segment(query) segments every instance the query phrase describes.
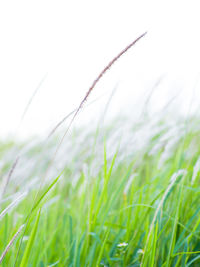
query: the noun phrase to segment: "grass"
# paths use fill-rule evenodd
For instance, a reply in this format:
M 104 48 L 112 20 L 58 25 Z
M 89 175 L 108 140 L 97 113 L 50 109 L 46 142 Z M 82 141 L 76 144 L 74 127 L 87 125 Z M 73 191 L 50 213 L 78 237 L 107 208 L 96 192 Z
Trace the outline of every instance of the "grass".
M 191 118 L 187 122 L 180 118 L 175 121 L 167 119 L 144 120 L 138 124 L 125 123 L 119 119 L 109 126 L 97 131 L 74 129 L 70 137 L 63 143 L 62 148 L 59 152 L 53 166 L 49 172 L 42 188 L 38 191 L 40 181 L 45 174 L 55 148 L 56 137 L 43 146 L 41 142 L 30 141 L 26 144 L 10 142 L 0 144 L 1 164 L 1 176 L 7 186 L 1 199 L 0 232 L 0 253 L 4 253 L 1 266 L 147 266 L 199 266 L 200 262 L 200 212 L 199 199 L 200 193 L 199 180 L 200 126 L 198 118 Z M 17 163 L 15 159 L 19 157 L 19 151 L 22 151 Z M 62 169 L 61 177 L 57 177 L 60 171 Z
M 139 266 L 143 267 L 154 266 L 166 267 L 171 266 L 200 266 L 200 209 L 199 205 L 200 141 L 200 122 L 198 118 L 192 117 L 187 119 L 174 116 L 166 118 L 163 113 L 150 119 L 146 113 L 140 118 L 140 123 L 118 119 L 106 127 L 98 124 L 97 129 L 74 129 L 69 138 L 65 138 L 74 120 L 96 85 L 113 64 L 139 40 L 147 33 L 144 33 L 117 55 L 102 71 L 94 81 L 77 109 L 71 113 L 72 117 L 66 130 L 55 137 L 55 132 L 68 117 L 59 122 L 45 141 L 37 140 L 30 140 L 26 143 L 22 143 L 12 140 L 0 144 L 0 190 L 0 266 L 4 267 L 9 266 L 31 267 L 56 266 Z M 35 94 L 35 92 L 25 110 L 22 121 Z

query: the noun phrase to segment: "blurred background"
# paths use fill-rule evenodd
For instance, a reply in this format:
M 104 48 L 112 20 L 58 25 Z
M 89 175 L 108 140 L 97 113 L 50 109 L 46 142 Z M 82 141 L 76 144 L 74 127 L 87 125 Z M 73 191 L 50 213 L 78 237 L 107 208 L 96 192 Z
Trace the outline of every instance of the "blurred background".
M 76 121 L 79 125 L 98 121 L 107 103 L 112 97 L 107 114 L 107 119 L 123 114 L 130 116 L 139 116 L 144 110 L 153 115 L 167 107 L 178 113 L 185 115 L 193 113 L 197 114 L 199 105 L 200 39 L 199 27 L 200 23 L 199 8 L 199 1 L 180 1 L 176 0 L 170 1 L 121 0 L 81 1 L 77 0 L 71 1 L 58 0 L 12 1 L 8 0 L 0 2 L 0 138 L 6 138 L 13 135 L 22 138 L 34 135 L 46 136 L 59 121 L 79 105 L 93 81 L 110 60 L 141 34 L 148 30 L 148 34 L 133 47 L 113 66 L 96 87 Z

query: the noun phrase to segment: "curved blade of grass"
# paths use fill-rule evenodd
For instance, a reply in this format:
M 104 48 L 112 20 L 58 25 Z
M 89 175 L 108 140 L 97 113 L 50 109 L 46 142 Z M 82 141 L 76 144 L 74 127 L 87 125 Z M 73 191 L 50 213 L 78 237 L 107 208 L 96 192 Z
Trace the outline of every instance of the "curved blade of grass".
M 9 210 L 10 212 L 10 208 L 11 209 L 17 205 L 23 198 L 24 196 L 25 198 L 26 193 L 24 193 L 18 197 L 5 208 L 0 214 L 0 221 L 8 212 Z
M 155 226 L 153 238 L 153 242 L 151 243 L 153 243 L 152 248 L 151 261 L 150 266 L 153 267 L 155 266 L 156 258 L 155 259 L 156 255 L 156 248 L 158 233 L 158 221 Z
M 36 235 L 37 230 L 39 222 L 40 215 L 40 211 L 39 211 L 34 225 L 32 230 L 31 233 L 30 237 L 26 246 L 26 248 L 21 262 L 20 267 L 26 267 L 28 262 L 29 257 L 31 252 L 31 250 L 33 246 Z
M 193 251 L 189 252 L 191 251 L 188 251 L 184 252 L 180 252 L 173 255 L 173 257 L 175 257 L 181 255 L 187 255 L 200 254 L 200 251 Z
M 50 190 L 56 183 L 62 174 L 62 171 L 61 173 L 50 185 L 45 191 L 39 199 L 34 205 L 33 203 L 33 206 L 30 212 L 27 216 L 25 220 L 26 224 L 25 229 L 23 233 L 22 238 L 23 238 L 24 235 L 27 228 L 27 225 L 31 216 L 33 212 L 38 206 L 42 200 L 47 194 Z M 17 254 L 15 261 L 14 267 L 15 265 L 16 267 L 16 262 L 18 257 L 21 246 L 22 240 L 23 239 L 21 239 Z
M 180 208 L 182 196 L 183 186 L 183 185 L 181 182 L 180 188 L 178 194 L 178 201 L 176 203 L 177 208 L 176 211 L 175 219 L 172 230 L 171 238 L 170 242 L 169 251 L 167 258 L 167 266 L 171 266 L 171 260 L 173 256 L 173 253 L 176 241 L 177 231 L 178 221 L 180 214 Z
M 107 242 L 110 231 L 111 230 L 107 230 L 107 232 L 104 239 L 103 243 L 100 250 L 96 264 L 96 266 L 99 266 L 100 263 L 102 258 L 106 243 Z
M 42 200 L 47 194 L 55 184 L 56 184 L 60 177 L 62 173 L 48 186 L 48 187 L 41 196 L 35 204 L 32 209 L 31 213 L 33 213 L 33 212 L 38 206 Z M 27 216 L 26 221 L 28 218 Z
M 200 259 L 200 255 L 198 255 L 198 256 L 191 260 L 186 266 L 187 267 L 192 266 L 190 265 L 194 266 L 192 265 L 196 260 Z
M 26 225 L 22 224 L 24 225 L 21 225 L 17 232 L 15 234 L 12 238 L 11 240 L 6 247 L 2 254 L 0 258 L 0 263 L 1 263 L 9 250 L 13 243 L 20 233 L 24 227 Z
M 149 232 L 147 238 L 146 243 L 144 248 L 144 252 L 140 266 L 141 266 L 145 265 L 143 264 L 145 259 L 145 254 L 148 247 L 148 244 L 152 235 L 152 233 L 154 226 L 155 223 L 159 212 L 163 205 L 166 199 L 169 195 L 169 194 L 172 190 L 174 187 L 174 185 L 178 178 L 184 176 L 186 172 L 186 170 L 180 170 L 178 171 L 172 175 L 170 184 L 169 185 L 164 193 L 162 198 L 160 202 L 159 203 L 154 215 L 153 219 L 151 223 Z

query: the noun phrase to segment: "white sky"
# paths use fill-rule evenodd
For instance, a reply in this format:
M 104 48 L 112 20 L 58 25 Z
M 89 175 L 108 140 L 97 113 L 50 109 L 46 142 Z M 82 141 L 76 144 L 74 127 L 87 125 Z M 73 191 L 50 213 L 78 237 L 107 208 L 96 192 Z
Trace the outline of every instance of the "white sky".
M 187 105 L 189 100 L 199 100 L 200 96 L 198 82 L 200 67 L 200 30 L 199 1 L 183 1 L 118 0 L 84 1 L 76 0 L 70 1 L 52 0 L 16 1 L 5 0 L 0 2 L 0 136 L 6 136 L 10 133 L 26 136 L 32 134 L 44 134 L 69 112 L 78 106 L 92 82 L 107 63 L 126 46 L 142 33 L 148 30 L 148 34 L 119 61 L 102 80 L 93 92 L 89 102 L 103 95 L 103 97 L 90 108 L 85 110 L 79 122 L 91 118 L 91 114 L 95 117 L 105 104 L 114 87 L 118 85 L 110 111 L 113 115 L 129 106 L 140 105 L 139 96 L 146 96 L 158 79 L 164 75 L 163 81 L 153 96 L 153 104 L 155 108 L 161 108 L 177 92 L 183 92 L 180 109 L 186 110 Z M 37 93 L 19 129 L 18 127 L 24 110 L 31 96 L 45 75 L 45 79 Z

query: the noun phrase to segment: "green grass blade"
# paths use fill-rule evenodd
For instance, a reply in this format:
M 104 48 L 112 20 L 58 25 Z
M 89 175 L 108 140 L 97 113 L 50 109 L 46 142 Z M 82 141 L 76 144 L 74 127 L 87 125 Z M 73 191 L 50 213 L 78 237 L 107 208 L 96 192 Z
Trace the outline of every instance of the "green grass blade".
M 35 209 L 36 211 L 36 209 L 39 205 L 42 200 L 47 194 L 51 189 L 57 182 L 59 179 L 61 175 L 61 173 L 48 187 L 38 200 L 33 207 L 32 211 L 31 212 L 32 214 Z M 27 216 L 27 218 L 26 221 L 28 218 Z
M 28 263 L 28 260 L 31 253 L 36 235 L 38 227 L 40 215 L 40 211 L 39 211 L 35 221 L 35 223 L 32 230 L 27 244 L 25 250 L 20 266 L 21 267 L 26 267 Z

